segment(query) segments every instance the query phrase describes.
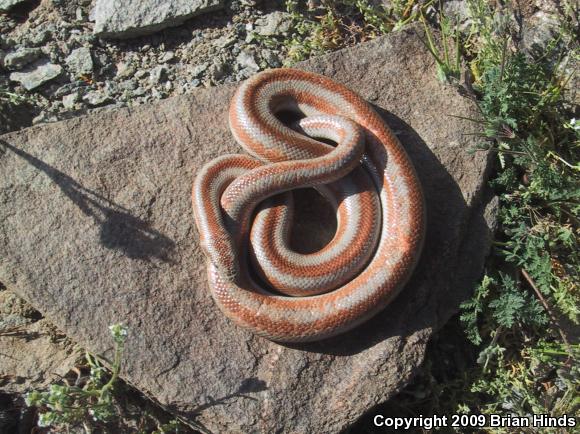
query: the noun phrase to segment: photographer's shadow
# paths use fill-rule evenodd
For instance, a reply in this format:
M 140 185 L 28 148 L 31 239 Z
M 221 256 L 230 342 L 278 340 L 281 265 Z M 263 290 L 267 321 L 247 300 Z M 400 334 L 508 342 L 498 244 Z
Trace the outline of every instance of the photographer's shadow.
M 0 141 L 0 149 L 3 148 L 17 155 L 48 176 L 60 189 L 86 216 L 91 217 L 100 228 L 99 235 L 99 241 L 106 248 L 120 251 L 129 258 L 143 260 L 157 259 L 166 262 L 171 262 L 170 255 L 175 246 L 173 241 L 158 231 L 149 226 L 149 224 L 141 219 L 130 214 L 128 210 L 103 197 L 97 193 L 86 188 L 69 176 L 22 150 L 15 147 L 4 141 Z

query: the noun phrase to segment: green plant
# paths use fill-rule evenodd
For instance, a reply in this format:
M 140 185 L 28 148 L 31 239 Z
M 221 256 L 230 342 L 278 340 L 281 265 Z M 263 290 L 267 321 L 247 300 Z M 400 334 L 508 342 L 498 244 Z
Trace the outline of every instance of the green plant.
M 552 416 L 559 416 L 565 414 L 572 415 L 580 409 L 579 393 L 580 389 L 580 373 L 577 362 L 580 354 L 580 347 L 575 345 L 567 349 L 560 344 L 540 340 L 536 344 L 527 346 L 518 354 L 510 354 L 504 349 L 497 351 L 493 371 L 487 371 L 476 380 L 469 391 L 493 397 L 493 399 L 481 402 L 477 410 L 490 414 L 548 414 Z M 569 352 L 570 348 L 573 353 L 572 358 L 577 363 L 571 365 Z
M 471 21 L 471 26 L 468 33 L 464 38 L 465 42 L 464 47 L 470 58 L 470 69 L 477 83 L 483 72 L 499 65 L 504 64 L 506 52 L 511 36 L 511 27 L 510 10 L 505 10 L 498 7 L 494 7 L 492 3 L 486 0 L 467 0 L 467 4 Z
M 150 434 L 167 434 L 178 433 L 182 432 L 183 428 L 183 426 L 181 422 L 176 419 L 173 419 L 167 423 L 160 425 L 156 430 L 152 431 L 152 433 Z
M 422 4 L 417 0 L 396 0 L 388 7 L 374 3 L 368 0 L 356 0 L 322 1 L 319 8 L 309 8 L 305 1 L 293 0 L 285 0 L 285 6 L 292 19 L 292 28 L 288 37 L 281 39 L 277 37 L 261 38 L 263 44 L 270 47 L 275 46 L 285 51 L 289 64 L 317 55 L 365 41 L 401 28 L 403 25 L 418 19 L 421 11 L 430 6 L 433 0 Z
M 37 425 L 59 432 L 66 431 L 78 432 L 79 428 L 88 433 L 95 432 L 111 433 L 126 432 L 134 432 L 140 434 L 158 434 L 206 432 L 203 426 L 193 421 L 185 422 L 168 414 L 157 405 L 123 382 L 119 377 L 124 346 L 127 335 L 127 329 L 119 323 L 109 327 L 114 341 L 114 354 L 110 369 L 106 369 L 95 356 L 85 352 L 84 358 L 58 384 L 52 384 L 47 391 L 31 391 L 26 398 L 27 405 L 37 407 L 39 412 Z
M 471 120 L 480 124 L 484 141 L 478 148 L 494 152 L 498 163 L 490 184 L 499 198 L 499 225 L 484 275 L 471 298 L 462 304 L 461 315 L 436 336 L 430 345 L 424 368 L 414 383 L 387 405 L 406 415 L 473 413 L 508 415 L 576 415 L 580 409 L 580 347 L 573 339 L 580 331 L 580 251 L 578 244 L 580 228 L 580 127 L 574 115 L 578 109 L 567 96 L 571 83 L 570 68 L 564 67 L 563 59 L 578 59 L 578 45 L 575 39 L 564 36 L 579 31 L 570 27 L 538 52 L 519 52 L 513 36 L 513 10 L 485 0 L 468 0 L 473 25 L 460 36 L 461 51 L 472 72 L 474 95 L 481 113 L 481 118 Z M 444 51 L 435 53 L 438 64 L 448 64 Z M 514 432 L 507 428 L 494 428 L 492 432 Z M 450 39 L 449 28 L 441 32 Z M 564 432 L 553 428 L 541 432 Z M 567 25 L 574 21 L 568 13 Z M 433 53 L 434 42 L 427 41 Z
M 16 104 L 26 99 L 20 95 L 17 94 L 4 89 L 0 89 L 0 100 L 3 100 L 8 101 L 13 104 Z
M 498 171 L 491 184 L 500 198 L 499 218 L 500 230 L 494 243 L 494 256 L 489 260 L 488 271 L 472 298 L 463 304 L 461 318 L 470 341 L 479 347 L 480 371 L 474 376 L 470 392 L 482 396 L 475 410 L 487 413 L 545 414 L 556 415 L 578 411 L 580 386 L 578 345 L 570 343 L 569 330 L 579 324 L 580 310 L 580 260 L 578 245 L 580 204 L 579 133 L 565 94 L 570 77 L 563 76 L 560 62 L 569 47 L 573 54 L 577 49 L 572 41 L 567 47 L 559 37 L 551 41 L 540 54 L 516 52 L 512 54 L 508 51 L 509 29 L 505 11 L 495 11 L 484 1 L 469 1 L 476 25 L 470 33 L 472 71 L 476 71 L 475 89 L 479 96 L 478 104 L 482 115 L 483 134 L 489 141 L 480 147 L 496 152 L 499 163 Z
M 86 426 L 86 420 L 93 420 L 99 422 L 108 422 L 118 413 L 114 405 L 113 392 L 121 366 L 121 358 L 127 333 L 127 329 L 119 323 L 109 327 L 114 341 L 114 356 L 109 379 L 106 368 L 94 357 L 86 353 L 85 357 L 90 367 L 90 373 L 87 381 L 83 386 L 63 384 L 52 384 L 47 392 L 33 391 L 26 396 L 26 405 L 40 408 L 38 424 L 41 427 L 63 427 L 74 426 L 82 424 Z
M 442 13 L 440 4 L 439 21 L 439 26 L 441 33 L 441 39 L 442 51 L 437 47 L 430 29 L 423 14 L 421 14 L 421 19 L 427 40 L 424 44 L 436 61 L 437 76 L 440 81 L 445 82 L 457 81 L 460 76 L 461 59 L 460 42 L 460 35 L 457 22 L 454 27 L 451 20 Z M 453 46 L 449 42 L 450 39 L 454 41 Z
M 529 292 L 523 291 L 511 276 L 500 272 L 497 278 L 485 275 L 481 283 L 477 288 L 473 297 L 462 304 L 461 320 L 464 324 L 468 339 L 475 345 L 480 345 L 483 341 L 480 332 L 480 328 L 489 331 L 495 329 L 496 333 L 502 329 L 507 330 L 524 326 L 543 326 L 548 322 L 548 318 L 542 308 Z M 483 318 L 484 314 L 488 318 Z

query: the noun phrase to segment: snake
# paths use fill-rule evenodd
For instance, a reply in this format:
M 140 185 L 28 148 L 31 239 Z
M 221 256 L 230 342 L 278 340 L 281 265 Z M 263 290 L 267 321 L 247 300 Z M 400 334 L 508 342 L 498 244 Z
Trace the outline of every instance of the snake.
M 326 76 L 293 68 L 280 68 L 260 72 L 242 83 L 236 90 L 228 108 L 229 126 L 234 139 L 248 153 L 222 155 L 203 165 L 196 174 L 192 190 L 193 214 L 199 237 L 199 244 L 206 258 L 208 283 L 213 300 L 224 314 L 236 324 L 260 336 L 276 342 L 307 342 L 325 339 L 349 331 L 373 317 L 393 301 L 408 282 L 420 258 L 426 231 L 425 201 L 418 175 L 405 149 L 384 120 L 365 99 L 346 86 Z M 336 230 L 332 239 L 316 252 L 299 252 L 291 243 L 294 218 L 293 189 L 314 188 L 330 205 L 336 214 Z

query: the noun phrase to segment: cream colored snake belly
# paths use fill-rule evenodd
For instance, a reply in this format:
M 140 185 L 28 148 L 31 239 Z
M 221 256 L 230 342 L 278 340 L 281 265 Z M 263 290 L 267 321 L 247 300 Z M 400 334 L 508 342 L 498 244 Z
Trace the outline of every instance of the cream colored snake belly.
M 314 341 L 344 332 L 371 318 L 394 299 L 410 276 L 420 255 L 425 231 L 425 217 L 422 191 L 412 164 L 398 140 L 377 113 L 359 95 L 325 76 L 293 69 L 278 69 L 263 72 L 244 82 L 234 95 L 229 112 L 230 128 L 237 142 L 251 155 L 224 155 L 201 167 L 194 182 L 192 196 L 194 215 L 202 248 L 207 257 L 209 285 L 213 298 L 225 315 L 239 325 L 263 337 L 282 342 Z M 318 252 L 303 254 L 291 250 L 289 239 L 292 228 L 292 189 L 314 187 L 329 201 L 336 211 L 337 229 L 333 239 Z M 276 116 L 282 111 L 298 113 L 303 118 L 288 127 Z M 335 148 L 316 138 L 337 143 Z

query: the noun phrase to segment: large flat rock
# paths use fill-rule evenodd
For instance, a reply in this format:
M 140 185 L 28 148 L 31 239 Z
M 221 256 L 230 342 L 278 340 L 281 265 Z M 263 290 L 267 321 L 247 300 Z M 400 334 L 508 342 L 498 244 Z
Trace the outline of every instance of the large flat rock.
M 424 186 L 428 216 L 427 239 L 422 258 L 411 281 L 393 304 L 372 320 L 345 335 L 317 343 L 286 346 L 258 338 L 227 321 L 213 303 L 206 284 L 205 265 L 193 222 L 190 201 L 191 181 L 202 164 L 221 154 L 241 151 L 228 132 L 226 110 L 235 86 L 218 87 L 132 109 L 123 109 L 35 127 L 0 137 L 0 281 L 29 301 L 72 338 L 95 353 L 112 356 L 108 325 L 122 321 L 130 329 L 124 357 L 123 377 L 172 410 L 217 432 L 338 432 L 368 409 L 393 395 L 408 382 L 421 363 L 429 336 L 455 312 L 480 272 L 488 246 L 482 199 L 490 157 L 484 153 L 469 154 L 475 125 L 451 115 L 477 116 L 473 102 L 460 96 L 455 88 L 436 81 L 434 62 L 413 27 L 377 40 L 302 63 L 299 67 L 325 74 L 355 89 L 375 105 L 408 150 Z M 307 198 L 306 213 L 319 214 Z
M 213 11 L 223 6 L 223 0 L 122 0 L 97 0 L 95 8 L 95 25 L 94 34 L 104 38 L 128 38 L 153 33 L 162 29 L 179 25 L 185 21 L 197 15 Z

